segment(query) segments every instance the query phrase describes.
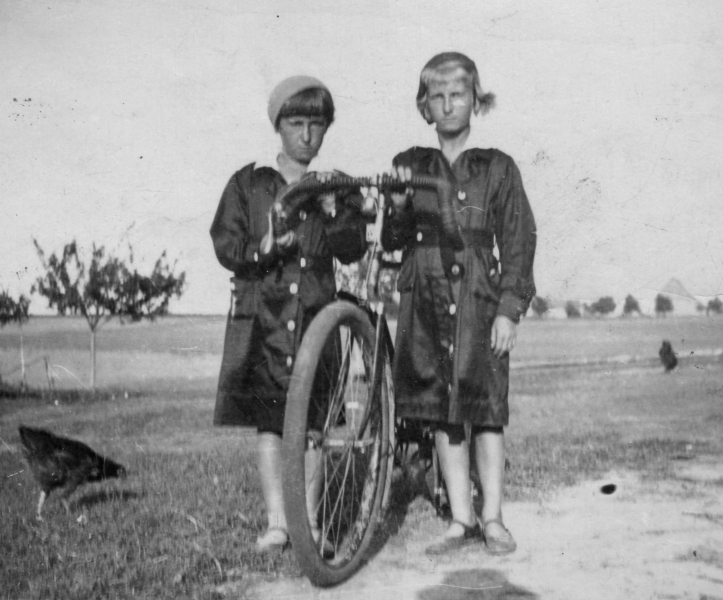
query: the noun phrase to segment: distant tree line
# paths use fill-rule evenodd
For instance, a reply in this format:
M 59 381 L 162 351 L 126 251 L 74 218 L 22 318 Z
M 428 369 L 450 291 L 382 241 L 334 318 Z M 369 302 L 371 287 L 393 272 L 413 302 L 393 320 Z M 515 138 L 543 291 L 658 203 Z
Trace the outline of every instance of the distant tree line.
M 613 312 L 616 307 L 616 303 L 611 296 L 605 296 L 590 305 L 584 305 L 585 310 L 593 315 L 599 315 L 603 316 Z
M 667 313 L 673 311 L 673 304 L 671 299 L 667 296 L 662 294 L 658 294 L 655 299 L 655 311 L 656 315 L 665 317 Z
M 567 301 L 564 306 L 565 313 L 568 318 L 579 318 L 584 314 L 590 316 L 605 316 L 615 311 L 617 304 L 611 296 L 604 296 L 589 304 L 583 304 L 573 301 Z M 660 293 L 655 298 L 654 309 L 657 316 L 666 317 L 668 313 L 673 312 L 674 308 L 672 299 L 667 295 Z M 637 314 L 642 316 L 639 301 L 629 293 L 623 302 L 622 317 L 629 317 Z M 707 306 L 698 303 L 697 310 L 700 312 L 705 311 L 707 316 L 711 314 L 723 314 L 723 302 L 720 298 L 716 297 L 708 301 Z M 550 309 L 549 301 L 542 297 L 536 295 L 531 302 L 531 310 L 536 317 L 543 317 Z
M 623 315 L 627 316 L 631 316 L 635 313 L 642 314 L 640 308 L 638 301 L 630 294 L 626 297 L 623 309 Z

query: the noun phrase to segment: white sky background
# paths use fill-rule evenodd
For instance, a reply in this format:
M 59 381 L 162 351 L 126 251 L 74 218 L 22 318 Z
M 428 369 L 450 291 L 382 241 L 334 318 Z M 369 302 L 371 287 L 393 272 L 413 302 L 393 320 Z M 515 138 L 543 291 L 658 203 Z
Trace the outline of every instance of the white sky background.
M 48 253 L 75 238 L 88 250 L 92 241 L 121 253 L 130 240 L 138 262 L 148 271 L 164 249 L 187 272 L 188 288 L 182 299 L 171 304 L 174 312 L 224 313 L 228 306 L 228 274 L 216 261 L 208 232 L 222 189 L 235 170 L 279 146 L 265 112 L 269 91 L 285 76 L 302 73 L 318 76 L 331 88 L 337 107 L 337 120 L 328 133 L 322 152 L 348 173 L 369 175 L 387 169 L 393 155 L 413 145 L 436 145 L 436 135 L 415 110 L 419 70 L 434 53 L 453 49 L 465 52 L 477 62 L 484 88 L 497 94 L 497 108 L 473 124 L 473 145 L 498 148 L 516 158 L 538 223 L 539 241 L 535 272 L 539 294 L 563 298 L 617 297 L 660 288 L 672 277 L 678 277 L 693 295 L 723 294 L 723 203 L 720 199 L 723 132 L 723 2 L 686 0 L 598 2 L 593 0 L 423 3 L 416 0 L 349 2 L 235 1 L 1 0 L 0 15 L 0 286 L 26 293 L 41 269 L 31 241 L 34 236 Z M 46 301 L 35 297 L 30 311 L 41 313 Z

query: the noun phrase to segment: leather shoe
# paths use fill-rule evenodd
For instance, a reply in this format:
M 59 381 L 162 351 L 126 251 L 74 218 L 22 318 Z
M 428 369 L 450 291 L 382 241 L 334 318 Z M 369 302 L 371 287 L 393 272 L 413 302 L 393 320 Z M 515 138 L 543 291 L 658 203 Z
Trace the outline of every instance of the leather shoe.
M 429 546 L 425 550 L 425 554 L 434 556 L 444 554 L 470 544 L 478 543 L 482 541 L 482 532 L 480 526 L 476 521 L 474 526 L 468 526 L 463 523 L 456 521 L 452 521 L 448 530 L 440 539 Z M 462 526 L 462 535 L 449 535 L 450 530 L 456 525 Z
M 516 550 L 517 544 L 509 531 L 499 519 L 492 519 L 484 522 L 484 540 L 488 553 L 497 556 L 509 554 Z M 497 536 L 491 536 L 487 530 L 490 523 L 496 523 L 502 528 L 502 534 Z
M 256 550 L 259 552 L 264 552 L 268 553 L 275 552 L 281 552 L 286 548 L 289 543 L 289 537 L 288 533 L 285 529 L 277 528 L 268 528 L 264 535 L 259 537 L 256 542 Z

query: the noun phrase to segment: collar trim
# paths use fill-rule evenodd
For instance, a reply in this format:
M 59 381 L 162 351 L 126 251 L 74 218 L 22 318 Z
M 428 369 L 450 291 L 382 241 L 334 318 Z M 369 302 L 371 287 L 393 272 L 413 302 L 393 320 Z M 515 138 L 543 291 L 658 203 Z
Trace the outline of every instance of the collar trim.
M 271 168 L 278 172 L 279 168 L 277 159 L 281 151 L 279 150 L 275 152 L 264 152 L 255 162 L 255 169 L 266 167 Z M 308 168 L 308 172 L 314 171 L 318 172 L 331 171 L 336 170 L 331 167 L 323 157 L 316 156 L 310 163 Z

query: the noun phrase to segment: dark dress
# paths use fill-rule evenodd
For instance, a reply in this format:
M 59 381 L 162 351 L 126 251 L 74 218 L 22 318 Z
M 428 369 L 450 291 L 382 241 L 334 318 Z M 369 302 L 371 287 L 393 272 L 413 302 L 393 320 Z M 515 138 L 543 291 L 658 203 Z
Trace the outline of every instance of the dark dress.
M 259 431 L 282 432 L 285 401 L 289 380 L 303 333 L 316 313 L 334 298 L 336 291 L 333 261 L 335 255 L 343 264 L 358 260 L 366 249 L 364 221 L 355 203 L 348 197 L 337 200 L 335 217 L 325 215 L 314 198 L 302 207 L 299 224 L 295 230 L 299 243 L 295 248 L 262 256 L 259 250 L 261 240 L 268 230 L 268 214 L 278 190 L 286 184 L 282 176 L 270 167 L 255 168 L 253 163 L 234 174 L 224 190 L 210 231 L 218 261 L 233 273 L 232 304 L 228 318 L 214 417 L 214 425 L 256 425 Z
M 535 293 L 533 266 L 536 242 L 536 226 L 517 167 L 511 158 L 498 150 L 469 149 L 463 152 L 452 166 L 438 149 L 415 147 L 397 156 L 393 164 L 410 166 L 413 173 L 443 177 L 455 183 L 457 220 L 465 241 L 465 249 L 456 253 L 441 232 L 437 197 L 435 192 L 417 190 L 408 209 L 390 214 L 381 240 L 385 250 L 404 249 L 398 284 L 401 300 L 397 329 L 394 370 L 397 416 L 453 424 L 468 422 L 478 426 L 504 426 L 508 424 L 509 354 L 497 359 L 491 349 L 491 328 L 496 315 L 505 315 L 516 323 L 526 311 Z M 497 245 L 499 261 L 492 251 Z

